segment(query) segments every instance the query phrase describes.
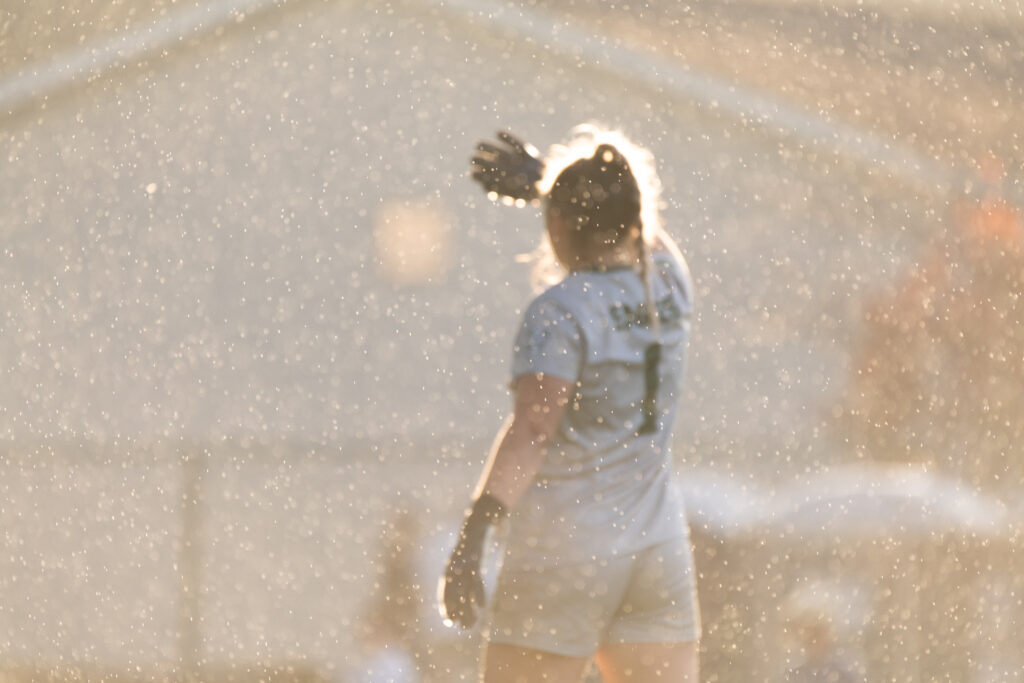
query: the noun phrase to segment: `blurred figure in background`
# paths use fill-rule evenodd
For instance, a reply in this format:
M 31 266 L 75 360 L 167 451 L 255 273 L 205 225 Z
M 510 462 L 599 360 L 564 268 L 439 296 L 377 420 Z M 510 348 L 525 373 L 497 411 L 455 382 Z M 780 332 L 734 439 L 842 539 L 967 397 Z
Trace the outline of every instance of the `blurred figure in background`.
M 787 670 L 783 683 L 863 683 L 863 679 L 845 645 L 840 643 L 840 634 L 846 632 L 850 625 L 852 606 L 849 602 L 844 602 L 844 591 L 837 586 L 813 582 L 793 590 L 782 604 L 785 631 L 796 641 L 803 654 L 802 664 Z
M 422 603 L 422 590 L 417 575 L 419 529 L 416 517 L 406 508 L 399 507 L 394 512 L 382 534 L 374 584 L 375 591 L 364 607 L 359 625 L 361 629 L 359 641 L 361 649 L 358 670 L 350 675 L 354 683 L 421 683 L 419 663 L 421 656 L 420 620 Z
M 387 609 L 390 619 L 408 647 L 415 649 L 418 640 L 423 604 L 423 594 L 418 568 L 421 538 L 421 529 L 416 515 L 408 508 L 400 506 L 395 509 L 382 537 L 382 542 L 378 565 L 378 602 Z
M 978 161 L 979 185 L 951 205 L 949 227 L 940 238 L 928 244 L 915 264 L 876 295 L 866 308 L 863 331 L 853 350 L 853 374 L 842 411 L 844 433 L 861 456 L 878 460 L 929 464 L 975 485 L 1010 497 L 1024 485 L 1024 460 L 1014 456 L 1024 435 L 1024 415 L 1017 406 L 1024 375 L 1024 220 L 1020 210 L 1004 196 L 1005 168 L 993 154 Z
M 386 605 L 375 604 L 365 611 L 361 620 L 360 661 L 357 671 L 352 673 L 347 679 L 354 683 L 421 683 L 417 659 L 412 651 L 406 643 L 407 637 L 398 620 L 394 619 L 386 610 Z

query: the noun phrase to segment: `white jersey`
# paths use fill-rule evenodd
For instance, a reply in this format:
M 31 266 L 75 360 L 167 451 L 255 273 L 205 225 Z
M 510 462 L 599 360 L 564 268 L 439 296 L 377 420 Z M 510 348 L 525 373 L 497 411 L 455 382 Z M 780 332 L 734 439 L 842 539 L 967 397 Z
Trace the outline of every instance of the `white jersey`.
M 543 567 L 629 553 L 688 534 L 682 501 L 672 481 L 670 444 L 672 427 L 679 407 L 692 308 L 693 289 L 687 268 L 668 254 L 656 254 L 653 278 L 653 296 L 661 323 L 658 336 L 650 325 L 642 277 L 632 268 L 574 272 L 539 296 L 527 308 L 514 348 L 513 378 L 541 372 L 575 382 L 577 390 L 547 450 L 547 456 L 533 484 L 510 515 L 504 566 L 511 568 Z M 650 354 L 654 344 L 660 344 L 660 358 Z

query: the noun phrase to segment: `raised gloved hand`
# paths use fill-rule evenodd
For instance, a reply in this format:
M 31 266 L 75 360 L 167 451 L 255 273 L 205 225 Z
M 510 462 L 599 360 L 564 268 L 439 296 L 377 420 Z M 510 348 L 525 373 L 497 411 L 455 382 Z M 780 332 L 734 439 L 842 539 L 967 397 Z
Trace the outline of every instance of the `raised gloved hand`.
M 480 184 L 488 194 L 493 192 L 501 197 L 516 200 L 533 201 L 539 197 L 537 185 L 544 171 L 544 163 L 538 150 L 533 146 L 504 131 L 499 131 L 497 135 L 499 143 L 481 141 L 477 146 L 477 153 L 471 158 L 472 178 Z
M 485 602 L 484 588 L 481 573 L 481 565 L 488 528 L 506 515 L 504 504 L 487 494 L 483 494 L 474 504 L 466 518 L 460 532 L 458 542 L 450 557 L 441 586 L 441 614 L 450 625 L 458 624 L 467 629 L 474 625 Z

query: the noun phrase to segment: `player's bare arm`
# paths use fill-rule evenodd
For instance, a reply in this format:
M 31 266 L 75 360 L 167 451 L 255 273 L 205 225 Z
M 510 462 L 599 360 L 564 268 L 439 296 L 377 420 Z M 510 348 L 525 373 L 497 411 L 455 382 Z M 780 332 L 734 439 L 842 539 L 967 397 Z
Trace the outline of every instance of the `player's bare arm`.
M 548 375 L 536 374 L 519 377 L 514 386 L 515 397 L 513 415 L 506 428 L 500 433 L 483 473 L 474 502 L 460 531 L 458 544 L 452 554 L 440 587 L 442 609 L 447 620 L 467 628 L 474 626 L 485 601 L 480 567 L 487 530 L 513 508 L 531 484 L 545 457 L 547 445 L 558 427 L 574 387 L 572 382 Z
M 513 509 L 533 480 L 545 457 L 547 445 L 557 429 L 574 389 L 574 383 L 551 375 L 535 374 L 519 377 L 514 386 L 515 397 L 513 414 L 506 429 L 499 436 L 477 490 L 477 496 L 484 494 L 494 497 L 509 509 Z

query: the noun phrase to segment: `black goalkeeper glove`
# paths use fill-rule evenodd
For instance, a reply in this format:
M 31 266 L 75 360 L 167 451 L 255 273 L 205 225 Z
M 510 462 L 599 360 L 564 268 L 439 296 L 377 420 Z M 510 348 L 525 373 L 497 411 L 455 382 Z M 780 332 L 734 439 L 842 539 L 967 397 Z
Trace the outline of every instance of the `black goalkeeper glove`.
M 500 142 L 496 143 L 481 141 L 477 146 L 477 153 L 471 158 L 472 178 L 482 186 L 487 193 L 493 192 L 501 197 L 516 200 L 532 201 L 539 198 L 537 185 L 543 174 L 545 165 L 538 150 L 531 144 L 523 142 L 508 132 L 500 131 L 496 134 Z
M 460 532 L 458 542 L 451 555 L 442 581 L 440 606 L 442 615 L 450 625 L 457 623 L 468 630 L 477 622 L 478 612 L 483 608 L 485 600 L 481 569 L 485 540 L 488 528 L 505 516 L 506 510 L 503 504 L 488 494 L 483 494 L 474 504 L 467 516 Z

